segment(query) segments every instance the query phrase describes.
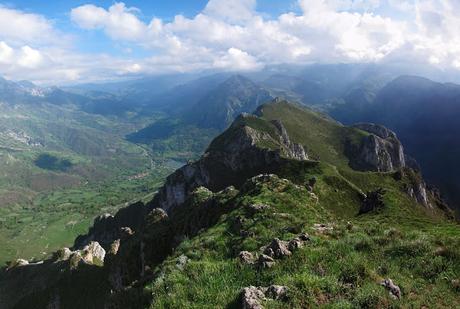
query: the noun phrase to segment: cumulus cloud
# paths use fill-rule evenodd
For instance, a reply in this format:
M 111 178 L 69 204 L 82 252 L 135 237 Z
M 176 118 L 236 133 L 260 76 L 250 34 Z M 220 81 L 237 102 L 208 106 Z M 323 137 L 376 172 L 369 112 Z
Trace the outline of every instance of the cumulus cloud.
M 78 25 L 84 29 L 103 29 L 112 38 L 133 41 L 140 39 L 148 30 L 149 27 L 139 20 L 136 15 L 137 9 L 126 7 L 124 3 L 116 3 L 107 10 L 90 4 L 71 9 L 71 19 Z
M 123 51 L 140 49 L 145 56 L 136 58 L 134 52 L 121 52 L 117 57 L 100 54 L 81 55 L 73 48 L 58 42 L 64 35 L 57 31 L 53 23 L 42 16 L 0 7 L 0 73 L 15 76 L 22 74 L 33 77 L 54 75 L 71 80 L 91 80 L 124 75 L 169 72 L 181 72 L 207 69 L 228 70 L 257 70 L 271 64 L 327 62 L 373 62 L 399 60 L 430 64 L 452 68 L 460 68 L 460 17 L 455 13 L 460 11 L 460 1 L 449 0 L 297 0 L 299 11 L 286 13 L 270 18 L 263 12 L 258 12 L 256 0 L 210 0 L 201 12 L 191 17 L 177 15 L 168 21 L 157 18 L 145 19 L 139 9 L 128 6 L 121 2 L 105 7 L 89 4 L 76 7 L 70 11 L 70 20 L 85 33 L 95 31 L 103 33 L 113 41 L 114 46 L 121 46 Z

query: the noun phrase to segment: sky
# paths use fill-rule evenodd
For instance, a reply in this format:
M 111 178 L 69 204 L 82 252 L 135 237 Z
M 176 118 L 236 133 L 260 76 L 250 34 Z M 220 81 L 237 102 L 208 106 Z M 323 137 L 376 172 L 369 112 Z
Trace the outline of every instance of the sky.
M 16 80 L 29 80 L 42 84 L 63 84 L 102 81 L 176 72 L 196 72 L 205 70 L 228 71 L 255 71 L 271 65 L 285 64 L 332 63 L 409 63 L 419 66 L 432 66 L 448 70 L 460 70 L 460 1 L 456 0 L 210 0 L 145 1 L 134 0 L 122 2 L 110 1 L 42 1 L 36 0 L 0 2 L 0 76 Z

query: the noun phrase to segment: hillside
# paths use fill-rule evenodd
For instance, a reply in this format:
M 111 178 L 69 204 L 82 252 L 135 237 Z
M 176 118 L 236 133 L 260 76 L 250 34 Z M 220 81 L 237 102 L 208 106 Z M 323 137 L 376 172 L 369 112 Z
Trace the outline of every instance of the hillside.
M 26 82 L 19 83 L 3 80 L 0 84 L 6 87 L 0 90 L 0 263 L 22 256 L 28 258 L 44 258 L 60 247 L 70 242 L 80 233 L 86 230 L 94 217 L 107 209 L 114 211 L 130 201 L 139 199 L 151 193 L 145 191 L 155 189 L 172 169 L 162 160 L 152 160 L 149 151 L 124 139 L 126 134 L 135 130 L 137 126 L 145 125 L 142 121 L 126 121 L 121 118 L 112 118 L 83 111 L 80 106 L 65 100 L 62 96 L 54 97 L 51 92 L 43 96 L 40 91 L 44 90 Z
M 453 84 L 445 84 L 437 83 L 427 79 L 413 76 L 401 76 L 388 84 L 375 94 L 375 99 L 363 104 L 352 101 L 332 111 L 332 116 L 339 120 L 349 124 L 362 121 L 380 123 L 394 130 L 405 146 L 407 153 L 416 159 L 422 168 L 424 175 L 429 182 L 439 187 L 449 200 L 454 208 L 459 209 L 460 201 L 458 178 L 460 171 L 456 159 L 460 153 L 460 141 L 458 137 L 460 130 L 460 124 L 458 120 L 460 116 L 460 86 Z
M 172 173 L 151 202 L 134 204 L 113 215 L 97 217 L 88 233 L 77 238 L 73 248 L 59 250 L 49 261 L 15 261 L 0 273 L 0 300 L 4 308 L 223 308 L 300 308 L 307 307 L 358 308 L 419 307 L 450 308 L 460 306 L 458 295 L 460 274 L 459 226 L 452 222 L 449 210 L 436 193 L 427 189 L 420 175 L 406 165 L 402 146 L 394 133 L 381 126 L 362 124 L 356 127 L 345 127 L 326 117 L 280 100 L 259 107 L 255 114 L 243 114 L 223 133 L 213 141 L 203 156 Z

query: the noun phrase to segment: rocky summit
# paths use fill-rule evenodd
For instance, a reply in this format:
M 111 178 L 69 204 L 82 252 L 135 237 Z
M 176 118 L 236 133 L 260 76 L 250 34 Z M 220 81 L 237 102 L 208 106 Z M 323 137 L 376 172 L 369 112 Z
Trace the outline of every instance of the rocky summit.
M 0 308 L 254 308 L 454 308 L 459 306 L 460 254 L 459 228 L 452 219 L 452 212 L 434 188 L 427 186 L 420 171 L 407 164 L 403 147 L 394 132 L 374 124 L 361 124 L 347 127 L 311 110 L 277 99 L 270 103 L 259 106 L 254 114 L 241 114 L 225 132 L 214 139 L 202 156 L 171 174 L 150 202 L 132 204 L 116 213 L 99 216 L 86 234 L 78 237 L 72 248 L 63 248 L 50 259 L 42 261 L 15 260 L 0 273 Z

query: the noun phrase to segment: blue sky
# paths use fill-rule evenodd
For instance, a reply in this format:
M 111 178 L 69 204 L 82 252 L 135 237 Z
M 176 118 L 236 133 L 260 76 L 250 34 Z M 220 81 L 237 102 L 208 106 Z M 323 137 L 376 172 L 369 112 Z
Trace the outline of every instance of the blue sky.
M 207 70 L 238 71 L 259 70 L 269 65 L 287 63 L 292 64 L 354 62 L 409 62 L 415 65 L 428 65 L 451 70 L 460 70 L 460 35 L 457 30 L 460 26 L 460 3 L 456 0 L 239 0 L 124 1 L 28 1 L 0 2 L 0 75 L 13 79 L 28 79 L 45 84 L 110 80 L 150 74 Z

